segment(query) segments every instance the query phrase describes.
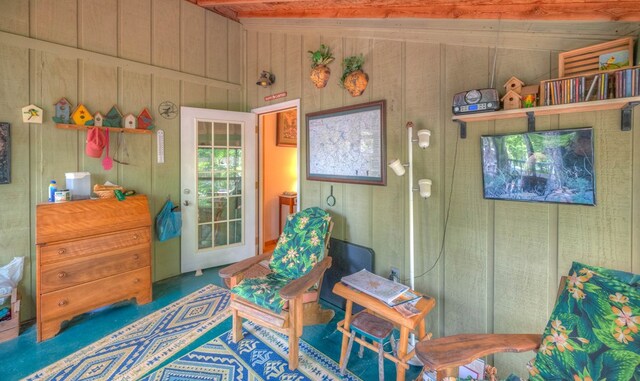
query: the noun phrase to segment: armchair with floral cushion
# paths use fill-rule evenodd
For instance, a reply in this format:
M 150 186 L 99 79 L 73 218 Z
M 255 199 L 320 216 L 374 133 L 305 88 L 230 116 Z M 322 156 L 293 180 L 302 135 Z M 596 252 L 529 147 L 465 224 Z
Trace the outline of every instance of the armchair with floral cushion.
M 567 276 L 562 278 L 556 304 L 542 335 L 464 334 L 423 341 L 416 345 L 416 354 L 425 366 L 425 371 L 437 371 L 438 381 L 457 376 L 457 368 L 477 358 L 500 352 L 537 351 L 536 357 L 527 364 L 530 380 L 567 380 L 580 381 L 603 380 L 640 380 L 640 276 L 626 272 L 581 264 L 574 262 Z
M 220 276 L 231 289 L 231 304 L 233 326 L 232 333 L 234 343 L 242 339 L 242 318 L 247 319 L 257 324 L 286 334 L 289 338 L 289 369 L 296 369 L 298 365 L 299 339 L 305 325 L 326 323 L 333 317 L 334 311 L 321 309 L 318 300 L 324 273 L 331 265 L 331 258 L 327 254 L 330 235 L 333 226 L 330 215 L 320 208 L 313 207 L 288 216 L 285 226 L 274 251 L 244 260 L 220 270 Z M 268 261 L 268 266 L 259 265 Z

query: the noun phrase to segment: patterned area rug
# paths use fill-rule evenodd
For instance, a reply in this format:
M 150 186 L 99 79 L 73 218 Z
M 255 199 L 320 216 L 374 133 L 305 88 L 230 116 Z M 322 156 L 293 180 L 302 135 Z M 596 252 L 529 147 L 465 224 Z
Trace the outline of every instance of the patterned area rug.
M 264 328 L 257 326 L 250 322 L 244 322 L 244 339 L 235 344 L 232 340 L 231 330 L 141 379 L 143 381 L 261 381 L 277 380 L 294 381 L 319 380 L 361 380 L 348 371 L 342 377 L 339 373 L 339 365 L 334 361 L 305 342 L 301 340 L 299 368 L 291 372 L 288 367 L 288 342 L 286 336 Z
M 124 380 L 135 380 L 140 375 L 147 373 L 227 318 L 230 314 L 228 307 L 230 295 L 228 291 L 213 285 L 209 285 L 161 309 L 35 373 L 23 380 L 109 380 L 113 379 Z

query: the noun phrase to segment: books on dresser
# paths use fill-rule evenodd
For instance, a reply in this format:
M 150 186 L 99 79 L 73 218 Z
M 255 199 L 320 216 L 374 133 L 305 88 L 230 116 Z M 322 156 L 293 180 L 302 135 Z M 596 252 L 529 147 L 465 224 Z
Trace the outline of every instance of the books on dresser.
M 386 279 L 364 269 L 356 273 L 346 276 L 341 279 L 343 283 L 353 288 L 365 293 L 382 301 L 390 306 L 394 306 L 400 304 L 419 298 L 420 296 L 410 290 L 408 286 Z

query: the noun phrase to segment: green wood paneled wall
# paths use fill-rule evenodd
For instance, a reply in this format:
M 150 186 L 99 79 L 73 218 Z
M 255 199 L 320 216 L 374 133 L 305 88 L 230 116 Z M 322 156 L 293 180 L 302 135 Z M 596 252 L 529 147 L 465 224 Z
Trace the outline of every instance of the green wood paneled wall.
M 241 25 L 187 2 L 179 0 L 0 0 L 0 31 L 63 45 L 43 50 L 0 43 L 0 120 L 10 122 L 12 130 L 12 183 L 0 187 L 0 263 L 7 263 L 14 255 L 27 257 L 22 288 L 23 299 L 22 320 L 34 317 L 35 285 L 34 212 L 35 204 L 46 201 L 48 181 L 55 179 L 63 187 L 65 183 L 64 172 L 91 171 L 93 183 L 114 182 L 148 195 L 153 216 L 159 211 L 168 196 L 179 203 L 179 117 L 169 120 L 161 117 L 157 111 L 159 103 L 168 100 L 180 106 L 205 107 L 234 110 L 242 110 L 243 36 Z M 115 103 L 123 113 L 139 113 L 144 106 L 150 109 L 157 128 L 165 131 L 165 164 L 157 164 L 155 135 L 125 135 L 131 165 L 115 165 L 111 171 L 104 171 L 99 160 L 84 156 L 85 133 L 56 129 L 51 119 L 54 102 L 64 96 L 74 105 L 83 103 L 93 112 L 107 112 Z M 175 239 L 165 242 L 154 242 L 153 267 L 154 281 L 180 274 L 180 240 Z M 45 109 L 45 123 L 38 125 L 22 124 L 20 108 L 31 102 Z M 81 58 L 92 52 L 122 59 L 122 65 Z M 111 134 L 112 156 L 116 153 L 117 134 Z M 146 64 L 149 70 L 130 69 L 136 63 Z M 228 91 L 228 86 L 217 87 L 209 78 L 237 89 Z M 185 80 L 181 73 L 194 74 L 195 81 Z M 172 69 L 162 74 L 154 74 L 153 68 Z M 62 47 L 72 47 L 71 55 Z
M 434 182 L 432 196 L 426 200 L 415 198 L 416 244 L 416 276 L 434 268 L 416 281 L 417 289 L 437 297 L 437 308 L 428 316 L 428 330 L 439 336 L 469 332 L 526 333 L 542 332 L 554 302 L 560 274 L 565 274 L 573 260 L 625 270 L 640 271 L 639 227 L 640 173 L 640 110 L 636 109 L 633 132 L 621 132 L 619 110 L 535 118 L 538 130 L 594 126 L 598 206 L 590 207 L 483 200 L 479 135 L 526 131 L 525 119 L 469 123 L 467 139 L 460 139 L 456 123 L 451 122 L 451 99 L 455 93 L 469 89 L 490 87 L 495 58 L 495 86 L 504 94 L 503 84 L 513 75 L 530 84 L 557 76 L 557 53 L 626 35 L 638 36 L 640 24 L 572 23 L 530 23 L 474 21 L 364 20 L 241 20 L 247 31 L 247 78 L 257 78 L 260 70 L 272 70 L 278 80 L 269 90 L 250 85 L 246 88 L 248 108 L 265 106 L 264 95 L 286 91 L 289 99 L 301 97 L 301 207 L 318 206 L 328 209 L 336 221 L 333 236 L 375 249 L 375 272 L 387 276 L 391 266 L 401 268 L 401 278 L 408 278 L 409 258 L 407 176 L 400 178 L 389 171 L 386 187 L 306 181 L 305 113 L 381 99 L 387 100 L 387 160 L 398 158 L 406 162 L 408 149 L 414 149 L 414 179 L 429 178 Z M 343 57 L 362 53 L 365 57 L 364 71 L 369 74 L 369 86 L 361 97 L 353 98 L 338 85 Z M 329 65 L 333 74 L 326 88 L 317 90 L 309 80 L 310 62 L 307 51 L 317 49 L 321 43 L 331 46 L 337 61 Z M 525 364 L 534 354 L 499 355 L 492 359 L 504 378 L 510 371 L 525 376 Z M 407 120 L 432 131 L 430 148 L 408 147 L 405 125 Z M 330 208 L 325 201 L 332 185 L 337 204 Z

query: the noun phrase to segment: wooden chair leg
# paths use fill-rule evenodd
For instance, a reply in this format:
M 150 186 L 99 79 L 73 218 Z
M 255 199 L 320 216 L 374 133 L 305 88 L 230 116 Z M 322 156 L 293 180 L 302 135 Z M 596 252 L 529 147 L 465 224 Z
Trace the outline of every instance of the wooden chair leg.
M 295 299 L 290 301 L 289 306 L 289 336 L 288 340 L 289 344 L 289 369 L 293 370 L 297 369 L 299 360 L 299 337 L 302 333 L 298 334 L 299 329 L 301 332 L 302 317 L 301 315 L 302 311 L 301 300 Z
M 238 341 L 243 339 L 242 326 L 242 319 L 239 315 L 237 310 L 236 309 L 232 309 L 232 339 L 234 343 L 237 343 Z

